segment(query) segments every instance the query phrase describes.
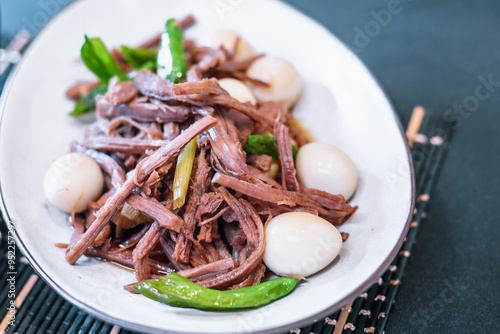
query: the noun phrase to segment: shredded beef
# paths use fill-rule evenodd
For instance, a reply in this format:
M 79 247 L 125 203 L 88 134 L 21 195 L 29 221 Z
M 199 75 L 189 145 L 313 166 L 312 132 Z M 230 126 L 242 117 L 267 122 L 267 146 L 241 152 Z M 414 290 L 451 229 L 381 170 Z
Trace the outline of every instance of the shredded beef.
M 274 136 L 277 143 L 279 154 L 279 158 L 281 166 L 282 176 L 282 186 L 291 191 L 300 191 L 300 186 L 297 180 L 292 151 L 292 146 L 289 134 L 288 128 L 284 124 L 280 123 L 276 123 L 274 130 Z

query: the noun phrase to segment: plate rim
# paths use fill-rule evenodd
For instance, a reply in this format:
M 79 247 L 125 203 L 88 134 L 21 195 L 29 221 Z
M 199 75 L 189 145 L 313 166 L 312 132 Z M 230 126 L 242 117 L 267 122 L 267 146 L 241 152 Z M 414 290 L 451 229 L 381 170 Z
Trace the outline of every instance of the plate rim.
M 397 126 L 406 151 L 406 156 L 410 169 L 410 206 L 407 218 L 402 232 L 392 250 L 377 269 L 355 289 L 337 302 L 329 307 L 309 317 L 285 325 L 262 330 L 252 331 L 252 333 L 265 334 L 270 334 L 288 330 L 295 327 L 301 327 L 330 314 L 355 298 L 377 280 L 380 275 L 384 272 L 398 253 L 408 232 L 415 208 L 416 191 L 415 174 L 411 150 L 405 136 L 405 132 L 394 105 L 383 87 L 373 73 L 357 55 L 353 52 L 349 46 L 336 37 L 333 33 L 319 22 L 297 8 L 281 1 L 275 1 L 297 12 L 314 25 L 335 38 L 344 48 L 349 57 L 353 57 L 367 73 L 388 103 Z M 120 319 L 100 312 L 92 306 L 78 300 L 72 296 L 47 275 L 29 251 L 18 234 L 6 206 L 2 189 L 2 183 L 0 178 L 0 210 L 8 230 L 12 229 L 17 247 L 27 259 L 34 270 L 57 294 L 73 305 L 99 320 L 128 329 L 158 333 L 200 334 L 200 332 L 173 331 L 146 326 Z M 0 99 L 0 134 L 1 132 L 6 100 L 17 75 L 25 60 L 27 54 L 32 52 L 32 44 L 47 32 L 49 26 L 54 24 L 55 18 L 63 15 L 73 7 L 84 1 L 78 0 L 68 5 L 53 17 L 36 35 L 24 52 L 21 61 L 14 66 L 11 70 L 3 87 Z

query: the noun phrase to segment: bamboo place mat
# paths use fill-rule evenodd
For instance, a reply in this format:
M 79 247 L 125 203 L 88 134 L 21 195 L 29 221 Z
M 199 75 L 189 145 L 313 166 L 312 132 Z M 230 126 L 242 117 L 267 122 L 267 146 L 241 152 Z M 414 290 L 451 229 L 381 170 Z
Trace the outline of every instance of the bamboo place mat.
M 412 247 L 415 242 L 419 225 L 425 222 L 426 215 L 425 211 L 430 199 L 430 195 L 440 170 L 452 136 L 450 125 L 442 122 L 442 117 L 437 115 L 425 117 L 418 133 L 410 136 L 414 141 L 412 151 L 416 181 L 416 206 L 409 231 L 399 253 L 385 272 L 371 287 L 346 306 L 323 319 L 303 328 L 290 329 L 289 333 L 313 334 L 384 333 L 384 328 L 394 303 L 399 286 L 404 279 L 403 272 L 410 256 Z M 0 263 L 0 322 L 0 333 L 27 333 L 80 334 L 135 333 L 103 322 L 85 313 L 66 301 L 50 288 L 43 280 L 38 277 L 22 254 L 16 253 L 15 274 L 15 296 L 14 305 L 16 310 L 15 319 L 15 326 L 9 326 L 7 312 L 10 304 L 8 279 L 10 276 L 7 258 L 8 242 L 6 225 L 2 219 L 0 223 L 0 255 L 2 259 Z M 0 79 L 0 85 L 5 81 L 5 73 Z

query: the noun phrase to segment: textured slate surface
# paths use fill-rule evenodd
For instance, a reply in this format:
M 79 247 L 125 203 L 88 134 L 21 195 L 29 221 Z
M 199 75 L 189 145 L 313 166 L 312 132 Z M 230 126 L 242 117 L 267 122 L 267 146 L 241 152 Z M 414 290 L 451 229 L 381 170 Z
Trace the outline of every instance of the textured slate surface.
M 386 333 L 495 333 L 500 326 L 500 321 L 497 315 L 500 311 L 498 280 L 500 273 L 498 265 L 500 226 L 497 222 L 499 211 L 500 179 L 498 170 L 500 142 L 497 128 L 500 123 L 499 107 L 500 103 L 500 20 L 500 2 L 492 0 L 477 1 L 387 0 L 358 1 L 340 0 L 334 2 L 325 0 L 306 1 L 294 0 L 289 2 L 320 22 L 354 49 L 379 80 L 394 103 L 405 125 L 413 105 L 421 104 L 444 121 L 455 126 L 457 132 L 432 198 L 427 209 L 429 223 L 422 226 L 398 293 L 397 302 L 387 323 Z M 14 33 L 36 17 L 37 24 L 28 27 L 34 31 L 43 25 L 48 17 L 69 0 L 2 0 L 2 31 L 8 33 Z

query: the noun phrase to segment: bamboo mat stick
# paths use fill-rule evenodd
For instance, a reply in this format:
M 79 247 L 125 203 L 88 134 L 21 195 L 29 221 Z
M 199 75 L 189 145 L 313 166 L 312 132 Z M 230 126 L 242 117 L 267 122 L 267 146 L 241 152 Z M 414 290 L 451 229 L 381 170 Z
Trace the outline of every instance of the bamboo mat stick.
M 422 124 L 425 114 L 425 109 L 420 106 L 416 106 L 413 110 L 406 133 L 410 148 L 412 148 L 416 137 Z M 333 334 L 341 334 L 346 329 L 345 327 L 353 306 L 354 301 L 343 307 L 338 317 Z M 38 275 L 32 274 L 18 295 L 14 303 L 14 304 L 18 310 L 38 279 Z M 4 334 L 10 320 L 9 315 L 7 314 L 0 324 L 0 334 Z M 120 333 L 121 329 L 118 325 L 114 325 L 109 333 L 112 334 L 116 334 Z M 369 331 L 374 327 L 367 329 Z
M 416 137 L 422 125 L 425 115 L 425 108 L 416 105 L 412 112 L 407 129 L 406 134 L 410 148 L 412 148 Z M 333 334 L 341 334 L 347 329 L 354 332 L 355 328 L 345 328 L 349 315 L 351 311 L 358 312 L 358 306 L 353 310 L 353 304 L 356 300 L 356 299 L 343 308 L 337 321 Z M 363 329 L 368 333 L 373 333 L 377 322 L 378 314 L 371 314 L 368 324 L 365 316 L 361 321 L 360 326 L 368 325 L 369 327 Z M 369 309 L 371 312 L 374 306 L 378 313 L 385 301 L 380 300 L 378 301 L 369 303 Z M 389 287 L 385 283 L 384 286 L 379 286 L 377 293 L 384 297 Z M 391 277 L 387 277 L 387 272 L 382 276 L 386 279 L 381 282 L 388 281 L 389 282 Z M 356 316 L 353 320 L 357 322 Z M 392 276 L 392 272 L 388 273 Z

